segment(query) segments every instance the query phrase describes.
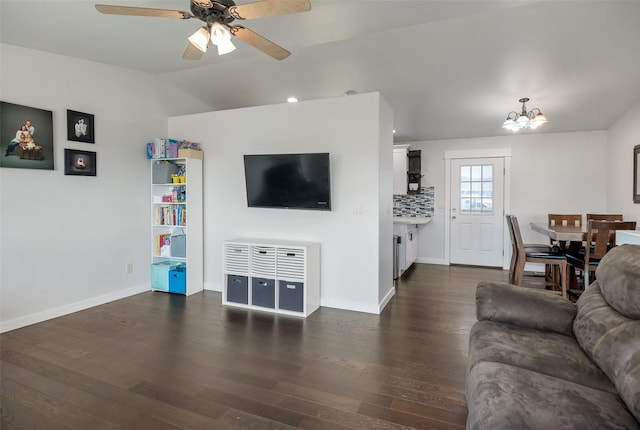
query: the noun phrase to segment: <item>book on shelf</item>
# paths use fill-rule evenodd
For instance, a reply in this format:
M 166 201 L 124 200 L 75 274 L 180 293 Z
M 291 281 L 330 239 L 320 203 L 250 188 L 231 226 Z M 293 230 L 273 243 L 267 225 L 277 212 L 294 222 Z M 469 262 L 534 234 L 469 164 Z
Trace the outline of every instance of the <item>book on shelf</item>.
M 179 158 L 181 149 L 186 149 L 200 151 L 200 144 L 189 142 L 185 140 L 181 141 L 169 138 L 156 138 L 151 142 L 147 143 L 146 148 L 147 158 L 152 159 L 175 158 Z M 194 158 L 202 158 L 200 155 Z
M 186 208 L 182 205 L 173 205 L 171 206 L 160 206 L 156 208 L 156 224 L 161 225 L 182 226 L 186 225 Z
M 170 241 L 171 233 L 162 233 L 164 234 L 159 234 L 155 236 L 154 246 L 155 250 L 154 255 L 159 256 L 170 256 L 168 255 L 163 255 L 163 249 L 170 249 Z

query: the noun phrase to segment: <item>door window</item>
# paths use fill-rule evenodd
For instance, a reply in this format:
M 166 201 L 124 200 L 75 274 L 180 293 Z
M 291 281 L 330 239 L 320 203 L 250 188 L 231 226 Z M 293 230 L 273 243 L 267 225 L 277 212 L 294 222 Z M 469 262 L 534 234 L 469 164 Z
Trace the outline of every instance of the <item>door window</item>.
M 460 166 L 460 210 L 462 214 L 475 215 L 493 215 L 494 182 L 493 179 L 493 165 L 481 165 L 464 165 Z

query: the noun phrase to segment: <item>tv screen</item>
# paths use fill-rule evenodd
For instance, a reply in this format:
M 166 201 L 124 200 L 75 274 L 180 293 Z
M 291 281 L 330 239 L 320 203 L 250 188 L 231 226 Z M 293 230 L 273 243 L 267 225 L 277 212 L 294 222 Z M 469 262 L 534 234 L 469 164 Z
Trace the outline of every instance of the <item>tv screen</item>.
M 329 153 L 307 153 L 303 154 L 284 154 L 244 155 L 244 159 L 247 201 L 249 207 L 326 210 L 331 210 L 330 187 L 330 160 Z

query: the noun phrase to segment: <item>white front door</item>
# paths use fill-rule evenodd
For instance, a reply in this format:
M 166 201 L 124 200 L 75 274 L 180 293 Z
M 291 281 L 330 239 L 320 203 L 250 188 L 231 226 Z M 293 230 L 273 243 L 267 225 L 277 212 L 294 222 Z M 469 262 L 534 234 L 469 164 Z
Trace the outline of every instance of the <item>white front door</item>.
M 504 158 L 472 158 L 470 159 L 452 159 L 450 173 L 451 194 L 450 225 L 450 263 L 455 264 L 501 267 L 503 263 L 504 181 Z

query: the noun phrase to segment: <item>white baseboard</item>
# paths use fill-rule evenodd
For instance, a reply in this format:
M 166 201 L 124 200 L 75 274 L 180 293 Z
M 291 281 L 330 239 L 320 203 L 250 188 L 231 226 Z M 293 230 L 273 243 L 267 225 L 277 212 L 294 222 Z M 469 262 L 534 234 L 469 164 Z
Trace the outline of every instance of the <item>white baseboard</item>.
M 379 314 L 380 312 L 379 305 L 375 303 L 370 304 L 366 304 L 362 302 L 358 301 L 346 301 L 342 300 L 322 299 L 321 297 L 320 306 L 350 311 L 362 312 L 366 313 L 375 314 Z
M 379 305 L 379 312 L 377 313 L 381 313 L 389 302 L 394 297 L 395 293 L 395 287 L 392 286 L 388 293 L 385 296 L 382 300 Z
M 443 259 L 422 258 L 417 258 L 416 261 L 418 263 L 428 264 L 443 265 L 449 265 L 449 262 L 448 262 Z
M 143 292 L 150 291 L 150 284 L 144 284 L 123 290 L 73 303 L 55 308 L 28 315 L 10 320 L 0 322 L 0 333 L 2 333 L 20 328 L 76 312 L 100 305 L 141 293 Z
M 222 283 L 216 282 L 205 282 L 203 288 L 206 290 L 212 291 L 221 292 L 223 287 Z

